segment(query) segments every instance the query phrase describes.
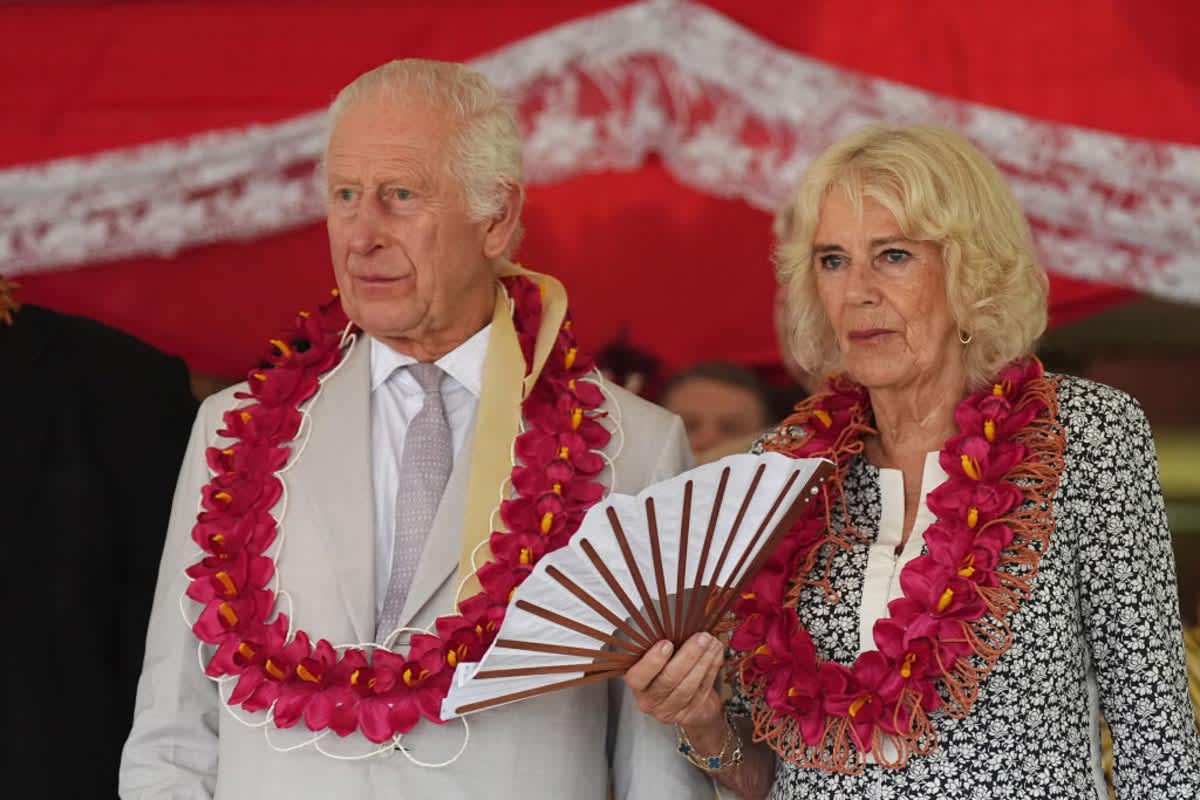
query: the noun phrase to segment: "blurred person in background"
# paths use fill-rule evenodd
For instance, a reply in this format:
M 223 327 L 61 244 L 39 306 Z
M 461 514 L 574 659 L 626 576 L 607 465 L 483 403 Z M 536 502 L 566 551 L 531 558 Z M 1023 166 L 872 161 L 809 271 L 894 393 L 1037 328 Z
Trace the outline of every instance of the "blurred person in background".
M 175 482 L 196 408 L 184 362 L 126 334 L 95 321 L 15 301 L 16 284 L 0 279 L 0 419 L 5 427 L 0 464 L 0 523 L 5 545 L 6 632 L 12 646 L 32 660 L 21 668 L 6 705 L 13 727 L 8 746 L 13 766 L 37 777 L 35 796 L 51 798 L 115 798 L 121 746 L 129 730 L 150 607 Z
M 753 370 L 731 362 L 704 360 L 674 374 L 664 384 L 660 404 L 683 420 L 690 447 L 698 463 L 706 463 L 726 455 L 747 451 L 772 421 L 771 397 L 768 388 Z

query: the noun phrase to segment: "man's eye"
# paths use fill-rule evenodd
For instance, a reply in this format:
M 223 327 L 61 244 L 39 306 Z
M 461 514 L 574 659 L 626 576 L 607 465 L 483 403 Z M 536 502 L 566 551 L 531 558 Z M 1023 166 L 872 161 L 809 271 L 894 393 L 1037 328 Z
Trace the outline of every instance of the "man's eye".
M 401 188 L 393 190 L 394 197 L 399 200 L 406 200 L 411 198 L 412 194 L 411 190 Z
M 355 196 L 354 190 L 345 188 L 336 190 L 335 195 L 338 200 L 344 202 L 349 202 L 353 200 Z

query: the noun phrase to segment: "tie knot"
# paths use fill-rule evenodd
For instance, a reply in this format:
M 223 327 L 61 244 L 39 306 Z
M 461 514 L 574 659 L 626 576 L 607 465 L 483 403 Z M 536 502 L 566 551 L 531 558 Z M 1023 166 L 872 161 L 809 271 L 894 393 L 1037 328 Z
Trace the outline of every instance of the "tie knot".
M 440 383 L 443 371 L 436 363 L 417 363 L 409 367 L 410 372 L 426 395 L 440 394 Z

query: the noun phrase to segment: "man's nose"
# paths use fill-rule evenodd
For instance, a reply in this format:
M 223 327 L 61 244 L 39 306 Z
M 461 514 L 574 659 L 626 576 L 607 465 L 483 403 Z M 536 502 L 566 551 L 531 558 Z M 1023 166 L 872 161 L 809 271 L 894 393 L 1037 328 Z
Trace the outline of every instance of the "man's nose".
M 349 249 L 356 255 L 366 255 L 383 246 L 383 230 L 380 207 L 377 200 L 367 195 L 359 206 L 351 223 L 348 240 Z

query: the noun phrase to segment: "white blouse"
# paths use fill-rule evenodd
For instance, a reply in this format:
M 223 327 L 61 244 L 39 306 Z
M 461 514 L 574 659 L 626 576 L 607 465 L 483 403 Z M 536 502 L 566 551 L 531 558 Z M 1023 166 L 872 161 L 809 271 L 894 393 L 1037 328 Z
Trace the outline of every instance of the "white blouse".
M 869 547 L 860 612 L 860 651 L 876 650 L 873 635 L 875 622 L 888 615 L 887 604 L 903 595 L 898 577 L 906 565 L 922 553 L 924 546 L 924 530 L 937 519 L 925 501 L 927 494 L 947 480 L 947 475 L 939 464 L 939 452 L 933 451 L 926 454 L 923 472 L 920 496 L 921 502 L 909 540 L 899 556 L 895 553 L 903 538 L 905 511 L 905 498 L 903 474 L 901 470 L 892 468 L 879 468 L 879 484 L 881 507 L 878 537 Z

